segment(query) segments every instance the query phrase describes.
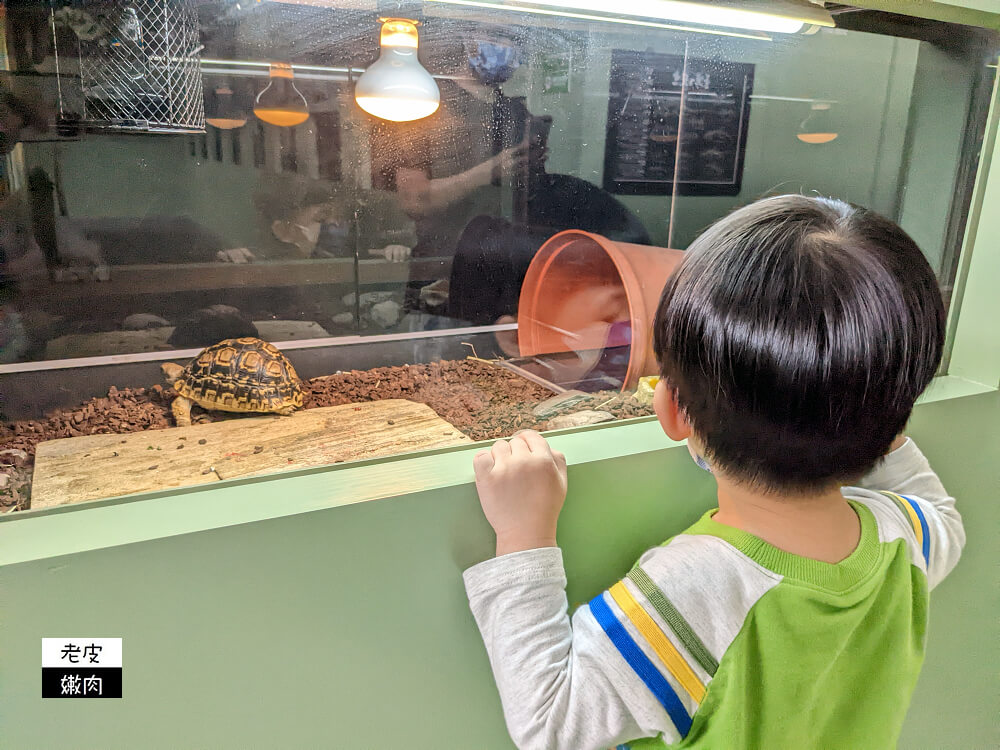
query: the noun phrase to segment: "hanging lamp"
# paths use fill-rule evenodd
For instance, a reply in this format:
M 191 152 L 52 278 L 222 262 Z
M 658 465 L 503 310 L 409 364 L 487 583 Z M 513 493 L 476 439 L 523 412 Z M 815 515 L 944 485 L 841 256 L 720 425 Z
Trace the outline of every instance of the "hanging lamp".
M 290 64 L 282 63 L 271 63 L 269 70 L 269 85 L 257 96 L 253 110 L 258 119 L 270 124 L 282 127 L 291 127 L 301 124 L 309 118 L 308 105 L 304 97 L 293 83 L 294 73 Z
M 437 110 L 440 102 L 440 92 L 434 79 L 420 63 L 418 57 L 418 37 L 416 22 L 404 19 L 379 19 L 382 23 L 380 38 L 381 53 L 379 59 L 368 68 L 357 81 L 354 98 L 362 109 L 379 118 L 394 121 L 410 121 L 427 117 Z
M 224 84 L 211 89 L 206 89 L 205 100 L 206 123 L 218 129 L 225 130 L 238 129 L 247 123 L 246 100 L 241 107 L 233 90 L 229 85 Z
M 833 126 L 832 118 L 830 114 L 831 104 L 827 102 L 815 102 L 811 104 L 809 115 L 800 123 L 796 138 L 803 142 L 814 145 L 829 143 L 837 138 L 839 134 Z

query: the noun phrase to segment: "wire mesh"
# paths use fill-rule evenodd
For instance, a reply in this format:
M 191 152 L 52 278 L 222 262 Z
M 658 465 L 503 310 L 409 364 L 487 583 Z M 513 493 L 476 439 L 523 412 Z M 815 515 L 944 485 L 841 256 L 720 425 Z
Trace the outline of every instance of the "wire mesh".
M 62 119 L 81 123 L 91 127 L 144 132 L 203 132 L 205 127 L 203 91 L 200 64 L 199 22 L 196 12 L 186 0 L 85 0 L 52 12 L 57 61 L 63 71 L 78 72 L 78 76 L 60 76 L 60 107 Z M 73 34 L 59 34 L 57 30 L 69 27 Z M 73 40 L 74 44 L 60 43 L 60 38 Z

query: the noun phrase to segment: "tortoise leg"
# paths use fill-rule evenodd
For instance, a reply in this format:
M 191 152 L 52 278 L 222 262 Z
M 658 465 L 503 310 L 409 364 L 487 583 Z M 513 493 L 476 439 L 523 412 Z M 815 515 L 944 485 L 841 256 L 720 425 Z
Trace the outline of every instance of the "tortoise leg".
M 296 411 L 296 407 L 292 406 L 288 406 L 273 412 L 281 416 L 290 416 Z
M 182 396 L 178 396 L 173 401 L 171 405 L 171 410 L 175 418 L 175 422 L 177 426 L 191 426 L 191 413 L 192 401 Z

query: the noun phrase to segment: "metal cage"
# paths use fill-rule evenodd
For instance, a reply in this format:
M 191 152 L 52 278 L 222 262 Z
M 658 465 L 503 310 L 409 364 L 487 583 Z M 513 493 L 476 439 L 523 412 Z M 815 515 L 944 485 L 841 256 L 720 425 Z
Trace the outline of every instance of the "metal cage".
M 59 86 L 60 119 L 63 123 L 128 132 L 203 132 L 205 128 L 203 91 L 200 61 L 199 23 L 197 13 L 187 0 L 78 0 L 72 4 L 53 6 L 51 15 Z

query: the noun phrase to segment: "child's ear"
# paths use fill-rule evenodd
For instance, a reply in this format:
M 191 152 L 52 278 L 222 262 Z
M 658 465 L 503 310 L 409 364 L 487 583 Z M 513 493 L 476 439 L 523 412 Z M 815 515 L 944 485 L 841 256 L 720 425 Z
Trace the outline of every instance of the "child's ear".
M 677 391 L 668 386 L 665 379 L 661 378 L 654 389 L 653 402 L 654 410 L 665 433 L 673 440 L 680 441 L 690 437 L 692 431 L 686 416 L 677 401 Z

